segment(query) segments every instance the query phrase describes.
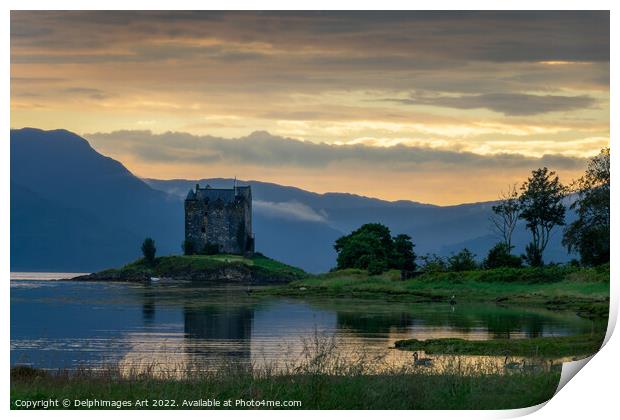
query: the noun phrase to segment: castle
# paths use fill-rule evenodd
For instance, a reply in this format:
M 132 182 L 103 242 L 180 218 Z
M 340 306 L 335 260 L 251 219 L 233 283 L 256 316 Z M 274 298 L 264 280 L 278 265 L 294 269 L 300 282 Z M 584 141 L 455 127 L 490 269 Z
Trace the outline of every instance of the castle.
M 190 190 L 185 201 L 185 254 L 204 253 L 250 254 L 254 252 L 254 238 L 252 232 L 252 198 L 250 186 L 237 186 L 236 182 L 232 189 L 212 188 L 208 185 L 202 189 L 197 183 L 195 190 Z

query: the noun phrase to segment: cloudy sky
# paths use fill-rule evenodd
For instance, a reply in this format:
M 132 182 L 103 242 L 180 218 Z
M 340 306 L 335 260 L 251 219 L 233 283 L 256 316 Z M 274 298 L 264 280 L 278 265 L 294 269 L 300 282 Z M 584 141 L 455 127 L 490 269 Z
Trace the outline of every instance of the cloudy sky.
M 532 169 L 545 165 L 557 171 L 566 182 L 580 174 L 587 158 L 609 144 L 609 12 L 326 12 L 298 13 L 214 12 L 22 12 L 11 12 L 11 127 L 65 128 L 85 136 L 98 151 L 118 159 L 139 176 L 159 178 L 234 177 L 269 181 L 319 192 L 343 191 L 394 200 L 401 199 L 447 204 L 493 199 L 509 184 L 523 180 Z

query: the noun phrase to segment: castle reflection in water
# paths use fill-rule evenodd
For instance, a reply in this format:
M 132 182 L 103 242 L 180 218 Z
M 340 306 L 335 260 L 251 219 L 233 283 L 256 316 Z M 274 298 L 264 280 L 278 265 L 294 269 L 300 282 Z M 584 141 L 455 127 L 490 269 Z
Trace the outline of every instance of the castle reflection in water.
M 238 295 L 244 291 L 236 291 L 224 293 L 204 304 L 192 299 L 172 305 L 182 312 L 183 328 L 181 340 L 176 351 L 182 353 L 185 361 L 198 364 L 231 361 L 238 363 L 256 362 L 260 352 L 263 358 L 278 360 L 286 350 L 285 342 L 294 343 L 293 350 L 299 354 L 301 348 L 298 338 L 318 332 L 325 332 L 339 336 L 341 345 L 386 351 L 398 339 L 415 337 L 421 339 L 444 337 L 456 337 L 474 339 L 536 337 L 547 335 L 562 335 L 569 332 L 564 324 L 554 322 L 545 311 L 525 311 L 486 305 L 466 307 L 445 307 L 441 305 L 384 305 L 379 308 L 369 309 L 359 302 L 331 303 L 311 303 L 278 299 L 259 303 L 248 300 L 240 301 Z M 143 293 L 142 318 L 145 326 L 156 324 L 157 297 L 150 293 Z
M 369 301 L 350 299 L 291 299 L 248 294 L 246 288 L 205 286 L 185 283 L 162 282 L 152 285 L 90 282 L 52 282 L 34 280 L 11 281 L 11 364 L 24 363 L 43 368 L 68 368 L 118 363 L 129 366 L 159 364 L 167 368 L 195 363 L 202 366 L 228 362 L 261 364 L 265 362 L 280 363 L 297 360 L 306 343 L 318 335 L 334 339 L 340 349 L 381 354 L 393 346 L 396 340 L 411 338 L 422 339 L 448 337 L 470 339 L 485 339 L 499 337 L 515 338 L 585 334 L 607 327 L 568 312 L 550 311 L 543 308 L 506 307 L 492 303 L 451 306 L 443 303 L 408 303 Z

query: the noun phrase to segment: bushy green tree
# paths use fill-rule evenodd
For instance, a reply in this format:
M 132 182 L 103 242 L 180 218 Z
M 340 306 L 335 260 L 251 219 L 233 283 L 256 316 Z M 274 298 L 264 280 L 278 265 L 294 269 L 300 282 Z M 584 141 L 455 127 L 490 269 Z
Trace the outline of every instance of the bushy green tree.
M 532 233 L 532 239 L 526 250 L 526 260 L 531 265 L 543 265 L 543 253 L 548 243 L 552 230 L 555 226 L 564 225 L 565 207 L 562 203 L 566 190 L 555 173 L 545 167 L 532 171 L 531 177 L 522 185 L 519 200 L 521 212 L 519 217 L 525 220 L 527 229 Z
M 467 248 L 465 248 L 457 254 L 453 255 L 448 258 L 448 271 L 468 271 L 475 270 L 479 267 L 475 259 L 475 254 L 471 253 Z
M 393 249 L 392 266 L 395 268 L 407 271 L 414 271 L 417 267 L 415 262 L 416 256 L 413 250 L 414 246 L 410 236 L 405 234 L 400 234 L 393 238 Z
M 409 235 L 398 235 L 392 238 L 389 228 L 379 223 L 370 223 L 362 226 L 350 234 L 337 239 L 334 246 L 337 253 L 337 269 L 351 268 L 366 269 L 372 274 L 378 274 L 389 269 L 415 270 L 415 254 L 412 250 L 414 246 Z
M 570 251 L 575 250 L 580 253 L 581 261 L 584 265 L 599 265 L 610 261 L 610 148 L 605 148 L 589 162 L 585 175 L 573 184 L 573 190 L 577 195 L 577 199 L 570 207 L 576 211 L 578 218 L 566 228 L 564 232 L 563 243 Z
M 379 224 L 366 224 L 353 232 L 336 240 L 334 247 L 338 254 L 337 261 L 337 265 L 338 269 L 351 268 L 368 269 L 369 262 L 380 260 L 387 266 L 387 260 L 392 251 L 391 245 L 391 236 L 388 228 Z
M 145 259 L 148 263 L 152 263 L 154 261 L 156 253 L 155 241 L 151 238 L 149 237 L 144 240 L 142 245 L 141 248 L 143 255 Z
M 510 253 L 510 249 L 505 242 L 500 242 L 490 249 L 488 254 L 486 258 L 483 263 L 483 267 L 489 269 L 504 267 L 520 267 L 522 264 L 522 260 L 521 258 Z

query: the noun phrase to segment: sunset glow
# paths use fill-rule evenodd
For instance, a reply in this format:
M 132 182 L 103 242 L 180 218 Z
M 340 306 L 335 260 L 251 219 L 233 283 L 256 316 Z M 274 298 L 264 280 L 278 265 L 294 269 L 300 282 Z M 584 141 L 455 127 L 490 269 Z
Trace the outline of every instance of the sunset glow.
M 121 161 L 130 170 L 141 177 L 166 178 L 238 177 L 295 186 L 317 192 L 342 191 L 394 200 L 401 199 L 447 204 L 494 199 L 505 186 L 523 180 L 531 170 L 546 164 L 567 181 L 582 174 L 586 159 L 609 145 L 609 12 L 309 12 L 299 13 L 218 12 L 11 12 L 11 126 L 70 130 L 84 136 L 97 151 Z

